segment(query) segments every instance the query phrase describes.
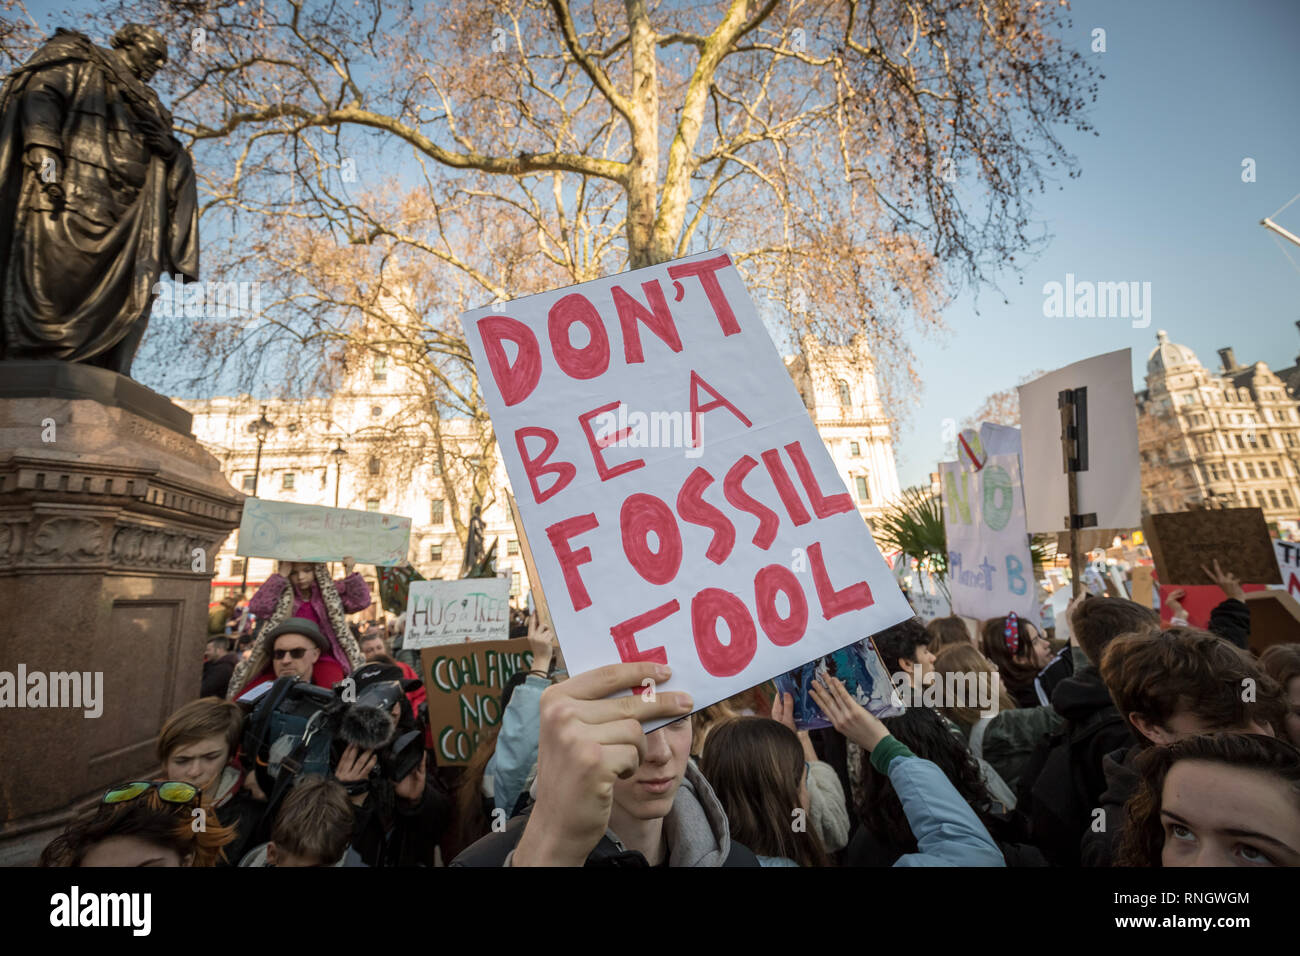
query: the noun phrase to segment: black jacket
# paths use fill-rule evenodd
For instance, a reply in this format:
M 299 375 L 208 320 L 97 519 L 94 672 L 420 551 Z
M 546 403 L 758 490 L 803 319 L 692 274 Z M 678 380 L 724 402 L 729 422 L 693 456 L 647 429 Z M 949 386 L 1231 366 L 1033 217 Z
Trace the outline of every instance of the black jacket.
M 232 673 L 240 658 L 238 654 L 232 651 L 217 660 L 204 662 L 201 684 L 200 697 L 214 697 L 225 698 Z
M 1092 824 L 1107 784 L 1103 768 L 1104 757 L 1113 751 L 1126 749 L 1134 743 L 1130 730 L 1119 713 L 1096 667 L 1079 653 L 1074 675 L 1059 682 L 1052 699 L 1052 708 L 1066 720 L 1066 726 L 1048 738 L 1031 763 L 1033 769 L 1023 781 L 1019 806 L 1029 818 L 1031 838 L 1052 864 L 1059 866 L 1078 866 L 1080 862 L 1080 841 Z
M 1104 829 L 1098 832 L 1091 828 L 1085 831 L 1081 844 L 1081 861 L 1083 866 L 1098 867 L 1112 866 L 1115 852 L 1125 821 L 1124 806 L 1136 792 L 1140 784 L 1140 778 L 1135 767 L 1136 759 L 1143 749 L 1140 745 L 1135 744 L 1125 749 L 1117 750 L 1103 757 L 1103 769 L 1107 785 L 1098 802 L 1104 811 Z
M 451 801 L 434 786 L 427 778 L 422 801 L 413 806 L 398 798 L 393 797 L 390 811 L 383 810 L 384 803 L 373 790 L 362 805 L 355 810 L 352 845 L 366 866 L 434 866 L 436 862 L 435 852 L 451 816 Z

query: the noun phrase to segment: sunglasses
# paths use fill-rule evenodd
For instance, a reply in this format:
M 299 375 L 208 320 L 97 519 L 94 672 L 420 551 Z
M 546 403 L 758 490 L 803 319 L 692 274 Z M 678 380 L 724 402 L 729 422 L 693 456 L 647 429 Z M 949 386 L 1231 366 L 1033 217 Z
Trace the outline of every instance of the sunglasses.
M 158 782 L 139 781 L 128 783 L 116 788 L 108 790 L 100 802 L 109 805 L 125 803 L 134 800 L 156 788 L 160 799 L 167 803 L 185 805 L 199 802 L 200 791 L 191 784 L 176 781 Z
M 286 657 L 291 657 L 295 660 L 301 660 L 309 650 L 308 648 L 293 648 L 291 649 L 278 649 L 274 650 L 273 655 L 276 661 L 282 660 Z

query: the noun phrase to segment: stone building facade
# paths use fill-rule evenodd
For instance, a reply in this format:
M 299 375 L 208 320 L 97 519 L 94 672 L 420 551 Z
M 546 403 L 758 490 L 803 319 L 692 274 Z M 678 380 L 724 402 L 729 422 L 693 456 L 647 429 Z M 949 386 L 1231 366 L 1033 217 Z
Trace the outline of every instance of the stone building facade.
M 1220 367 L 1213 372 L 1204 367 L 1190 348 L 1172 342 L 1162 330 L 1147 361 L 1146 389 L 1137 395 L 1144 511 L 1163 512 L 1202 507 L 1260 507 L 1270 523 L 1293 523 L 1300 515 L 1300 399 L 1284 377 L 1295 369 L 1275 373 L 1263 362 L 1240 365 L 1231 348 L 1219 349 Z

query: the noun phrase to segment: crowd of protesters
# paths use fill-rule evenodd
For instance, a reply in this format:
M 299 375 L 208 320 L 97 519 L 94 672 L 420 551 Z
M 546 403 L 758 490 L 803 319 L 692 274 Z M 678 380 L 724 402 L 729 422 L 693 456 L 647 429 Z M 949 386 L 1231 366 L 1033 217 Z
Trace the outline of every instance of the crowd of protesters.
M 463 767 L 439 767 L 433 759 L 420 678 L 385 627 L 362 631 L 346 617 L 371 605 L 369 587 L 347 559 L 342 579 L 331 580 L 324 565 L 283 563 L 242 609 L 230 598 L 212 611 L 200 697 L 170 715 L 158 732 L 156 780 L 122 783 L 74 821 L 43 853 L 43 865 L 290 866 L 1292 866 L 1300 858 L 1300 644 L 1275 644 L 1258 658 L 1247 649 L 1251 615 L 1238 581 L 1216 569 L 1211 576 L 1228 594 L 1204 631 L 1187 625 L 1174 594 L 1172 625 L 1150 608 L 1121 597 L 1077 596 L 1051 634 L 1014 614 L 975 623 L 956 617 L 904 621 L 873 636 L 873 645 L 902 690 L 903 713 L 878 720 L 834 676 L 815 679 L 809 693 L 832 726 L 807 732 L 796 727 L 793 700 L 768 684 L 697 712 L 684 692 L 611 696 L 670 678 L 669 667 L 647 662 L 612 665 L 567 678 L 551 631 L 535 616 L 514 618 L 511 635 L 528 637 L 532 667 L 506 682 L 500 720 Z M 953 699 L 954 678 L 993 688 L 988 700 Z

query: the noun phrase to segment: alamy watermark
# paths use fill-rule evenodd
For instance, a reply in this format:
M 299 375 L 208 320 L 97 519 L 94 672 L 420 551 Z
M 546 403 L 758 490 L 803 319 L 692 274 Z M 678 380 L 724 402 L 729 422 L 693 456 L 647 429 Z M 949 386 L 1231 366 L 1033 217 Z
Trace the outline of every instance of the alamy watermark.
M 183 275 L 177 274 L 168 282 L 157 281 L 151 289 L 155 297 L 151 315 L 163 318 L 218 319 L 258 313 L 261 307 L 261 283 L 257 281 L 221 282 L 185 282 Z
M 90 719 L 100 718 L 103 711 L 103 672 L 56 672 L 28 671 L 25 664 L 19 663 L 16 672 L 0 671 L 0 708 L 60 708 L 83 709 L 83 717 Z
M 1108 282 L 1078 281 L 1073 273 L 1067 273 L 1064 283 L 1053 281 L 1045 283 L 1042 290 L 1044 296 L 1043 315 L 1049 318 L 1124 318 L 1132 320 L 1132 327 L 1144 329 L 1150 325 L 1152 305 L 1151 282 L 1126 281 Z
M 627 405 L 620 403 L 617 413 L 611 411 L 603 412 L 593 420 L 596 427 L 595 438 L 599 448 L 684 448 L 685 458 L 699 458 L 703 453 L 702 429 L 698 419 L 692 427 L 692 413 L 679 411 L 630 411 Z

